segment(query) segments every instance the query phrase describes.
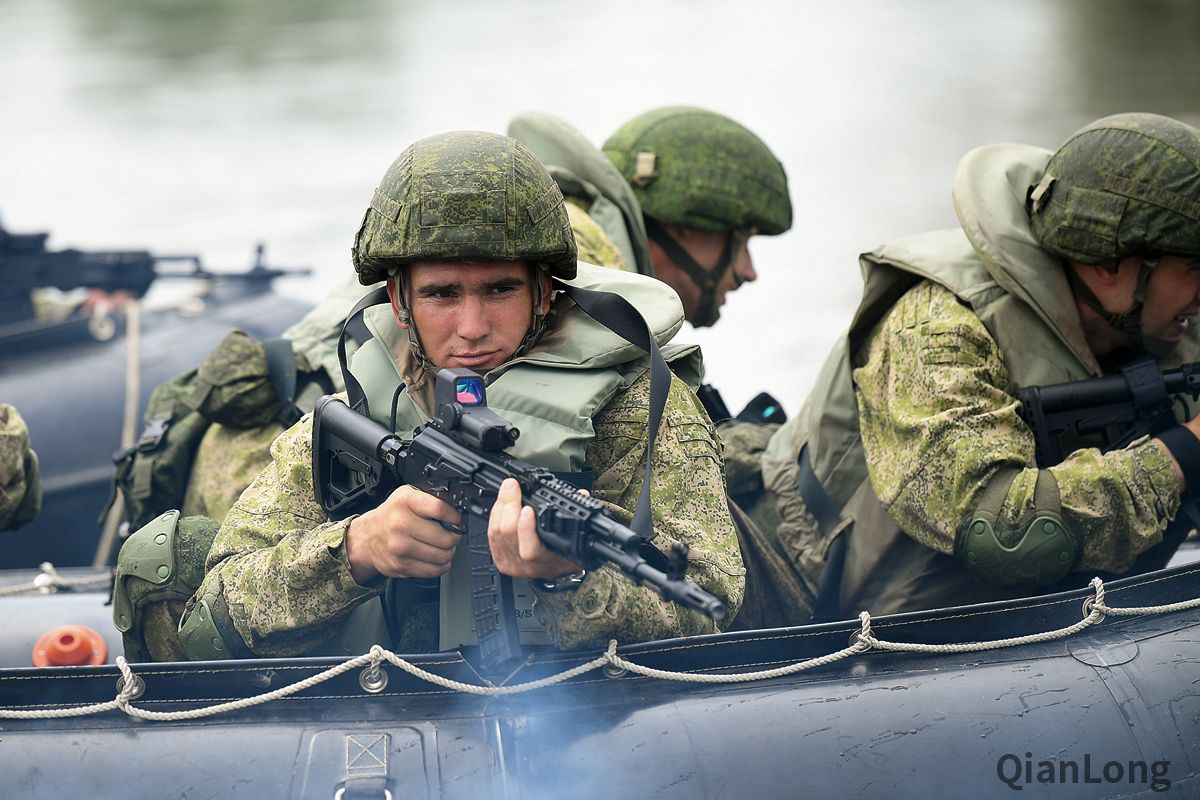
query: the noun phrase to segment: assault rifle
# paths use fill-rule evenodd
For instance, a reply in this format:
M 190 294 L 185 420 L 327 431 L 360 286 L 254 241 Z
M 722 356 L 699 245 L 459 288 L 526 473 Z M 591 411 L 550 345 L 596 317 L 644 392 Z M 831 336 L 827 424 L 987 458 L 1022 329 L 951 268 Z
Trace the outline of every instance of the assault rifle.
M 487 537 L 488 517 L 503 479 L 513 477 L 521 483 L 523 502 L 535 509 L 539 536 L 550 550 L 590 569 L 606 563 L 618 569 L 635 584 L 647 584 L 665 598 L 719 620 L 725 615 L 724 603 L 685 577 L 688 548 L 677 543 L 667 557 L 636 532 L 609 515 L 600 503 L 548 471 L 503 452 L 520 436 L 517 428 L 487 408 L 483 379 L 468 369 L 443 369 L 438 373 L 435 390 L 436 415 L 407 441 L 331 396 L 320 399 L 314 411 L 313 470 L 317 503 L 335 520 L 380 505 L 396 487 L 407 484 L 440 497 L 459 510 L 465 523 L 471 562 L 473 611 L 483 669 L 490 671 L 521 656 L 510 577 L 499 574 L 492 560 Z
M 1141 436 L 1156 434 L 1177 424 L 1174 408 L 1187 394 L 1193 401 L 1200 400 L 1200 361 L 1164 373 L 1152 359 L 1144 358 L 1123 367 L 1119 374 L 1079 381 L 1017 390 L 1022 416 L 1035 434 L 1038 467 L 1045 468 L 1059 464 L 1064 458 L 1063 438 L 1069 435 L 1075 438 L 1096 437 L 1104 451 L 1122 448 Z
M 82 287 L 99 289 L 112 293 L 123 291 L 142 297 L 156 278 L 231 279 L 255 281 L 268 281 L 284 275 L 307 274 L 308 270 L 292 270 L 267 267 L 264 263 L 264 247 L 258 244 L 254 266 L 243 272 L 215 273 L 205 269 L 199 257 L 194 255 L 153 255 L 146 251 L 83 251 L 75 249 L 52 251 L 45 247 L 49 233 L 13 234 L 0 226 L 0 324 L 34 319 L 31 289 L 50 287 L 66 290 Z M 191 265 L 188 269 L 162 270 L 159 265 L 168 262 L 181 262 Z

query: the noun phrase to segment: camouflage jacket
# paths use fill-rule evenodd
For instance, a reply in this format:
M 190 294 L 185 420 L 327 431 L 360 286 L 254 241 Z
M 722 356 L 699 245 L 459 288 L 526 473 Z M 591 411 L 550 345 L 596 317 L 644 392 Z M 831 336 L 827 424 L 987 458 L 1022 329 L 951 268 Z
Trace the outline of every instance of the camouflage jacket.
M 844 558 L 839 581 L 821 582 L 839 593 L 821 600 L 848 616 L 864 609 L 883 614 L 999 600 L 1080 585 L 1098 571 L 1122 573 L 1158 542 L 1180 506 L 1179 490 L 1169 458 L 1153 443 L 1141 440 L 1122 450 L 1100 454 L 1094 438 L 1065 442 L 1070 458 L 1047 470 L 1036 468 L 1034 434 L 1019 416 L 1018 388 L 1087 379 L 1104 373 L 1084 334 L 1073 295 L 1059 259 L 1042 249 L 1030 231 L 1024 204 L 1025 190 L 1040 178 L 1050 153 L 1037 148 L 1006 144 L 976 149 L 961 160 L 952 190 L 961 228 L 925 233 L 890 243 L 862 256 L 864 295 L 848 333 L 831 353 L 803 410 L 773 437 L 764 456 L 763 482 L 776 500 L 781 521 L 777 535 L 794 563 L 815 581 L 836 541 Z M 1015 561 L 985 570 L 972 569 L 955 549 L 968 522 L 994 513 L 1006 547 L 1042 512 L 1060 519 L 1071 540 L 1041 575 L 1073 568 L 1062 580 L 1032 577 L 1027 565 Z M 1189 332 L 1163 368 L 1200 356 L 1200 337 Z M 823 502 L 803 477 L 815 477 L 827 498 Z M 1146 561 L 1161 557 L 1166 548 L 1158 548 Z
M 0 530 L 18 527 L 32 520 L 40 509 L 41 495 L 36 456 L 30 448 L 29 437 L 25 422 L 13 406 L 0 403 Z
M 227 515 L 208 557 L 206 578 L 197 596 L 218 596 L 238 634 L 255 655 L 280 656 L 307 653 L 332 636 L 357 605 L 381 593 L 382 582 L 360 587 L 351 577 L 343 540 L 349 521 L 328 521 L 312 498 L 311 420 L 306 418 L 273 442 L 273 462 L 248 488 Z M 657 546 L 665 550 L 676 540 L 690 546 L 689 577 L 727 603 L 731 621 L 741 603 L 746 581 L 737 536 L 726 505 L 723 466 L 715 432 L 687 386 L 676 377 L 672 385 L 654 453 L 652 506 Z M 534 610 L 554 643 L 562 648 L 601 646 L 612 638 L 626 642 L 717 631 L 708 618 L 663 601 L 650 589 L 634 586 L 617 573 L 603 567 L 590 572 L 578 591 L 539 596 Z M 596 435 L 587 449 L 587 460 L 597 474 L 592 493 L 627 522 L 638 495 L 644 470 L 650 378 L 645 374 L 606 405 L 594 419 Z M 395 646 L 408 650 L 433 648 L 428 629 L 405 625 L 405 633 L 417 632 Z
M 908 292 L 878 326 L 865 347 L 865 363 L 854 371 L 862 438 L 873 487 L 889 513 L 909 536 L 937 551 L 950 554 L 966 509 L 974 508 L 980 487 L 1004 464 L 1021 467 L 1000 513 L 1007 519 L 1020 519 L 1032 505 L 1036 475 L 1033 434 L 1020 418 L 1017 399 L 1008 392 L 1009 376 L 997 346 L 979 319 L 944 288 L 926 281 Z M 1129 569 L 1137 555 L 1156 543 L 1179 507 L 1179 487 L 1168 456 L 1156 443 L 1144 438 L 1127 448 L 1102 454 L 1094 448 L 1080 449 L 1050 470 L 1058 484 L 1064 522 L 1079 534 L 1085 546 L 1076 570 L 1120 573 Z

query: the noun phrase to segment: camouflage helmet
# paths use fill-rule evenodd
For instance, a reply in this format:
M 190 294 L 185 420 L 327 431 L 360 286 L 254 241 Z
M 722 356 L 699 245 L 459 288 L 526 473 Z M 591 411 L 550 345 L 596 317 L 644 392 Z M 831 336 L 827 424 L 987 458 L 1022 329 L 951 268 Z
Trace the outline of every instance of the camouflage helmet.
M 632 187 L 645 215 L 661 222 L 707 231 L 753 228 L 761 234 L 779 234 L 792 227 L 792 210 L 783 165 L 757 136 L 735 121 L 714 112 L 690 107 L 668 107 L 649 111 L 625 123 L 603 146 L 603 151 Z
M 1044 250 L 1086 264 L 1107 263 L 1130 255 L 1153 256 L 1167 254 L 1200 255 L 1200 130 L 1165 116 L 1142 113 L 1128 113 L 1102 118 L 1077 132 L 1052 156 L 1040 181 L 1029 188 L 1028 205 L 1033 233 Z
M 420 260 L 452 261 L 459 260 L 509 261 L 524 260 L 545 266 L 556 278 L 572 279 L 576 272 L 576 249 L 561 191 L 539 160 L 516 140 L 496 134 L 480 132 L 451 132 L 423 139 L 408 147 L 391 165 L 373 196 L 354 241 L 351 258 L 362 284 L 369 285 L 383 279 L 398 266 Z

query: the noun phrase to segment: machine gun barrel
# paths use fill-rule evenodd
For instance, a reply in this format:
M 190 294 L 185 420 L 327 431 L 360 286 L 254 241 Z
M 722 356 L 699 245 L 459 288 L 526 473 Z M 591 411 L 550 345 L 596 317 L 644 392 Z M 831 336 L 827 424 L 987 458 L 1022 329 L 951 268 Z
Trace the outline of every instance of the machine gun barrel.
M 11 322 L 35 318 L 31 295 L 33 289 L 52 287 L 58 289 L 91 288 L 113 293 L 126 292 L 141 298 L 157 278 L 196 278 L 217 281 L 240 281 L 267 282 L 281 276 L 310 274 L 308 268 L 290 269 L 269 267 L 264 262 L 263 244 L 257 245 L 254 265 L 247 270 L 231 272 L 213 272 L 205 268 L 198 255 L 155 255 L 143 250 L 116 251 L 50 250 L 46 248 L 47 233 L 15 234 L 0 227 L 0 321 Z M 180 261 L 190 263 L 192 268 L 184 270 L 160 269 L 161 264 Z

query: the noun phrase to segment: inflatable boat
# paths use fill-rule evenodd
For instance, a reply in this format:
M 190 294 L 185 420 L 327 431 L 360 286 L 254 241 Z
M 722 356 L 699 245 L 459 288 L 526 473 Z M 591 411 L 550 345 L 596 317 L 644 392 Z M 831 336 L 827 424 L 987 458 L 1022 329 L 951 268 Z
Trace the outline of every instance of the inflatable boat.
M 1200 797 L 1200 564 L 1183 563 L 1169 569 L 1064 593 L 1008 602 L 806 626 L 669 640 L 583 652 L 532 652 L 511 674 L 487 678 L 476 669 L 473 652 L 399 655 L 379 647 L 354 659 L 292 659 L 150 664 L 125 664 L 106 607 L 107 571 L 80 569 L 6 574 L 0 584 L 6 629 L 0 656 L 0 765 L 8 797 L 226 798 L 824 798 L 973 797 L 1133 798 Z M 33 668 L 29 662 L 49 628 L 69 621 L 92 623 L 108 653 L 103 664 Z

